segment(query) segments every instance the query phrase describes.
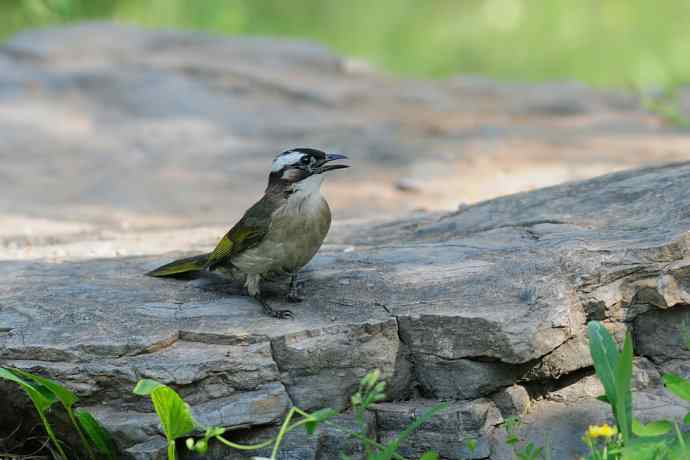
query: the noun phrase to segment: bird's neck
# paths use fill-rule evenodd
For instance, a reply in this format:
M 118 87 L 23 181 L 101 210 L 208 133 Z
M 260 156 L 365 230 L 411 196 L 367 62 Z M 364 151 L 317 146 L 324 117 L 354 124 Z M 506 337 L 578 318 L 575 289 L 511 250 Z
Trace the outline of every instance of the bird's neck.
M 294 194 L 306 197 L 312 195 L 320 195 L 320 188 L 323 181 L 323 176 L 320 174 L 316 174 L 298 182 L 292 184 L 291 189 Z
M 320 194 L 320 188 L 323 181 L 323 176 L 319 174 L 316 174 L 298 182 L 289 182 L 280 178 L 271 176 L 269 178 L 269 182 L 266 191 L 267 194 L 276 195 L 284 195 L 302 199 L 313 195 L 318 197 Z

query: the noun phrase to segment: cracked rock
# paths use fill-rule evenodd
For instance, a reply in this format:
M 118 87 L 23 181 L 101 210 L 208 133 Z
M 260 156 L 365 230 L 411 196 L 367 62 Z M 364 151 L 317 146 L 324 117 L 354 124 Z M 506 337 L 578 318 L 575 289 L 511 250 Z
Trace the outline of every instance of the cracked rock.
M 444 458 L 467 458 L 478 459 L 488 457 L 490 453 L 488 438 L 494 427 L 503 421 L 500 413 L 492 401 L 484 399 L 478 399 L 474 401 L 463 401 L 451 403 L 433 418 L 424 424 L 403 443 L 400 449 L 402 455 L 411 458 L 419 458 L 426 450 L 435 450 Z M 386 403 L 378 404 L 374 407 L 379 435 L 382 441 L 385 442 L 397 436 L 403 429 L 435 404 L 431 401 L 415 400 L 409 402 L 399 403 Z M 477 448 L 472 454 L 467 447 L 467 441 L 471 439 L 477 440 Z
M 690 165 L 688 159 L 682 132 L 658 122 L 626 96 L 570 84 L 519 85 L 462 77 L 441 81 L 403 80 L 373 72 L 348 74 L 343 59 L 314 44 L 263 39 L 213 37 L 191 32 L 157 31 L 112 24 L 90 23 L 23 33 L 0 48 L 0 287 L 0 359 L 3 366 L 17 367 L 65 382 L 113 433 L 124 458 L 154 459 L 165 446 L 149 400 L 130 393 L 139 378 L 155 378 L 178 390 L 201 421 L 227 425 L 239 437 L 271 433 L 292 403 L 310 409 L 326 406 L 344 410 L 362 375 L 378 367 L 388 384 L 389 399 L 413 399 L 377 409 L 375 432 L 387 440 L 427 404 L 414 398 L 449 399 L 449 409 L 423 429 L 406 449 L 411 455 L 426 447 L 441 450 L 448 459 L 463 455 L 466 436 L 479 437 L 479 455 L 486 457 L 501 414 L 487 397 L 518 383 L 535 386 L 558 381 L 560 401 L 546 398 L 527 414 L 535 430 L 554 427 L 562 458 L 575 458 L 582 426 L 606 419 L 605 407 L 586 399 L 596 383 L 581 377 L 590 365 L 584 334 L 587 319 L 604 320 L 619 340 L 632 324 L 638 360 L 636 386 L 652 409 L 659 388 L 653 366 L 687 372 L 690 357 L 682 327 L 688 313 L 688 272 L 690 248 Z M 143 277 L 144 273 L 174 258 L 208 251 L 264 189 L 267 168 L 277 148 L 308 145 L 347 152 L 356 167 L 332 177 L 324 188 L 336 218 L 328 241 L 304 271 L 305 302 L 286 306 L 279 282 L 265 290 L 271 304 L 295 312 L 292 322 L 266 318 L 254 300 L 239 295 L 239 288 L 211 274 L 193 282 Z M 0 382 L 0 429 L 11 431 L 14 418 L 31 412 L 30 402 L 13 386 Z M 328 447 L 300 438 L 286 457 L 301 460 L 330 456 L 347 441 L 330 432 Z M 412 194 L 379 185 L 397 177 L 425 177 L 424 187 Z M 68 425 L 58 418 L 56 428 L 66 433 Z M 661 411 L 676 415 L 664 399 Z M 461 201 L 469 204 L 448 214 Z

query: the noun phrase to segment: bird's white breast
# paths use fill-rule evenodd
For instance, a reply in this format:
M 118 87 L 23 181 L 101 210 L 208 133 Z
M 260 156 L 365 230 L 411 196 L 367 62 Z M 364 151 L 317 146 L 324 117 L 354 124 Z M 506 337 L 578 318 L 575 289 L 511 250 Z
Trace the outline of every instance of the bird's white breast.
M 319 191 L 323 177 L 316 175 L 299 182 L 284 204 L 273 213 L 268 233 L 259 245 L 240 254 L 232 259 L 232 263 L 243 272 L 248 273 L 266 274 L 272 272 L 296 272 L 309 262 L 319 249 L 329 229 L 331 218 L 329 206 Z

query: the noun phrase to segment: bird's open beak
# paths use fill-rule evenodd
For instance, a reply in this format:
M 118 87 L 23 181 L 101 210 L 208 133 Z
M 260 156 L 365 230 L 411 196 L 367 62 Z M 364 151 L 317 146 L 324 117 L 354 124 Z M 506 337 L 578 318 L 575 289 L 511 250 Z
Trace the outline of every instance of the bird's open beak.
M 328 154 L 324 160 L 322 161 L 317 169 L 317 173 L 321 173 L 333 170 L 340 169 L 348 168 L 350 165 L 338 164 L 325 164 L 334 161 L 348 158 L 347 156 L 340 154 Z

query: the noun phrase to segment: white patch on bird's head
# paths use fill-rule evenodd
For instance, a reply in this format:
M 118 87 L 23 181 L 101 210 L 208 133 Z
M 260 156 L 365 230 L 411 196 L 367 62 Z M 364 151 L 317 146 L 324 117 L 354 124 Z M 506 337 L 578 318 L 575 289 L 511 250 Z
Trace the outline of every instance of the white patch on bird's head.
M 297 151 L 287 151 L 275 158 L 272 164 L 271 171 L 276 172 L 282 170 L 286 166 L 296 164 L 298 164 L 303 156 L 307 154 Z

